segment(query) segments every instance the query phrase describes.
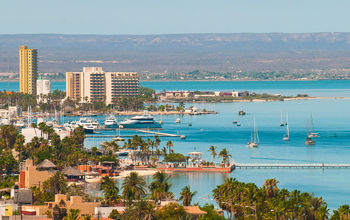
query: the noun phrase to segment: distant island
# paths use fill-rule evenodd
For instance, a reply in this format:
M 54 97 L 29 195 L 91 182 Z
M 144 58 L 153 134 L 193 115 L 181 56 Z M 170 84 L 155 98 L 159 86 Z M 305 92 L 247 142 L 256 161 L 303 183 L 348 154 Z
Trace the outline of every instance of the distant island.
M 299 73 L 277 72 L 214 72 L 194 70 L 195 71 L 185 72 L 163 73 L 139 72 L 139 79 L 142 81 L 292 81 L 315 80 L 350 80 L 350 73 L 341 73 L 343 74 L 335 73 Z M 40 73 L 45 78 L 54 81 L 65 81 L 65 73 Z M 0 81 L 19 81 L 19 73 L 0 73 Z
M 254 92 L 246 91 L 199 91 L 163 91 L 155 95 L 158 97 L 159 102 L 173 102 L 177 103 L 188 102 L 240 102 L 263 101 L 280 101 L 296 99 L 307 99 L 312 98 L 305 94 L 299 94 L 295 96 L 283 96 L 279 94 L 258 94 Z

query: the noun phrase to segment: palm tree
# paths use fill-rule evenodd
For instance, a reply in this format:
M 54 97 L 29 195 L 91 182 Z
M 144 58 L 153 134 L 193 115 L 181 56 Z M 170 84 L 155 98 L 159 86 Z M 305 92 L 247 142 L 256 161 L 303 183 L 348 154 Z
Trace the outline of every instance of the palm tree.
M 222 149 L 219 153 L 219 157 L 222 157 L 222 163 L 225 165 L 223 166 L 229 165 L 229 159 L 231 156 L 228 152 L 226 148 Z
M 168 149 L 169 155 L 171 152 L 171 148 L 173 145 L 173 143 L 170 139 L 166 144 L 166 145 Z
M 31 122 L 31 127 L 34 128 L 35 134 L 36 137 L 37 135 L 37 131 L 36 133 L 37 125 L 37 124 L 33 122 L 32 124 Z
M 274 197 L 278 194 L 277 193 L 279 190 L 277 186 L 278 182 L 279 183 L 276 179 L 272 178 L 274 179 L 269 179 L 265 180 L 265 182 L 263 186 L 263 187 L 266 191 L 266 195 L 269 197 Z
M 101 180 L 100 189 L 104 191 L 105 201 L 109 206 L 111 206 L 119 201 L 119 189 L 114 182 L 109 176 L 106 176 Z
M 43 122 L 39 123 L 39 126 L 38 127 L 41 132 L 41 137 L 43 137 L 43 134 L 45 130 L 46 126 L 47 125 Z
M 127 175 L 123 181 L 122 186 L 123 191 L 122 194 L 123 199 L 128 201 L 129 205 L 133 200 L 139 200 L 145 196 L 146 194 L 146 183 L 144 179 L 135 172 L 131 172 L 128 176 Z
M 78 220 L 80 215 L 80 212 L 82 212 L 78 209 L 70 209 L 68 215 L 62 219 L 65 220 Z
M 154 181 L 149 185 L 149 188 L 151 192 L 151 199 L 153 199 L 157 202 L 162 200 L 165 199 L 172 199 L 174 196 L 172 192 L 169 192 L 170 188 L 173 185 L 169 183 L 169 180 L 170 176 L 163 171 L 158 171 L 160 172 L 156 172 L 153 176 Z
M 64 180 L 64 175 L 60 172 L 56 172 L 51 178 L 44 182 L 43 188 L 50 192 L 54 194 L 64 194 L 66 191 L 67 187 L 67 183 L 65 179 Z
M 180 193 L 180 197 L 179 200 L 183 200 L 183 205 L 185 206 L 189 206 L 191 203 L 193 196 L 198 192 L 194 191 L 196 192 L 191 192 L 190 187 L 191 186 L 185 186 Z
M 117 142 L 113 140 L 109 142 L 107 141 L 106 141 L 101 144 L 101 148 L 103 149 L 104 154 L 106 154 L 111 151 L 114 153 L 115 152 L 119 150 L 119 146 Z
M 127 207 L 123 215 L 123 219 L 138 220 L 150 220 L 154 219 L 156 212 L 154 206 L 154 205 L 149 202 L 142 200 L 140 200 Z
M 217 155 L 217 150 L 216 152 L 217 148 L 216 146 L 210 146 L 209 151 L 210 153 L 211 151 L 212 161 L 214 165 L 215 163 L 215 158 Z

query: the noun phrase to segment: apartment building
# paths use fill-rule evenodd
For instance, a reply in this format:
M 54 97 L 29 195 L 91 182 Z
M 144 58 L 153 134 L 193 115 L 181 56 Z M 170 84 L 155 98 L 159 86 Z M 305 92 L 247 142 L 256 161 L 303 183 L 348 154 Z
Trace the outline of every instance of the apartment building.
M 42 77 L 39 77 L 37 81 L 37 95 L 48 95 L 51 91 L 51 81 L 46 79 L 42 79 Z
M 104 72 L 101 67 L 84 67 L 82 72 L 66 72 L 66 92 L 68 97 L 74 100 L 78 100 L 82 102 L 88 102 L 101 101 L 106 102 L 107 105 L 112 104 L 116 102 L 118 98 L 126 96 L 136 96 L 138 93 L 138 74 L 135 72 Z
M 26 46 L 20 46 L 19 49 L 19 70 L 20 92 L 23 93 L 31 94 L 36 95 L 36 83 L 38 72 L 38 60 L 37 49 L 30 49 Z

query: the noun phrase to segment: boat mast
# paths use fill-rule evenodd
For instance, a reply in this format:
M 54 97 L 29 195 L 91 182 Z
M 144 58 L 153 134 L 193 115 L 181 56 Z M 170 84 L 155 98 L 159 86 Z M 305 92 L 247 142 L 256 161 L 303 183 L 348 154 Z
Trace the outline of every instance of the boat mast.
M 312 135 L 312 128 L 313 124 L 312 126 L 313 123 L 312 118 L 312 114 L 311 112 L 310 119 L 310 135 Z
M 255 118 L 254 116 L 254 122 L 255 136 L 255 143 L 258 144 L 259 144 L 259 140 L 258 131 L 256 127 L 256 123 Z
M 253 130 L 252 128 L 251 133 L 250 143 L 253 143 Z
M 286 125 L 287 132 L 287 136 L 289 139 L 289 129 L 288 116 L 288 112 L 286 116 L 286 120 L 287 126 Z

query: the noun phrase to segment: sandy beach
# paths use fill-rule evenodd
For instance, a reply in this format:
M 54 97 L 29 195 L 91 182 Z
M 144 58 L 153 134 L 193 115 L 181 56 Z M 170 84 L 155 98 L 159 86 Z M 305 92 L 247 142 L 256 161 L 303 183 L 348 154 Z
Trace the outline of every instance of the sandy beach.
M 115 179 L 120 179 L 124 178 L 130 174 L 131 172 L 135 172 L 139 174 L 141 176 L 148 176 L 153 175 L 158 171 L 154 169 L 155 170 L 129 170 L 123 171 L 119 174 L 120 175 L 112 178 Z M 97 178 L 90 179 L 86 179 L 86 182 L 91 183 L 97 183 L 101 181 L 102 177 L 95 177 Z
M 113 179 L 120 179 L 124 178 L 130 174 L 131 172 L 135 172 L 139 174 L 141 176 L 145 176 L 154 175 L 157 171 L 158 173 L 158 171 L 154 169 L 155 170 L 132 170 L 122 171 L 119 176 L 113 177 Z

